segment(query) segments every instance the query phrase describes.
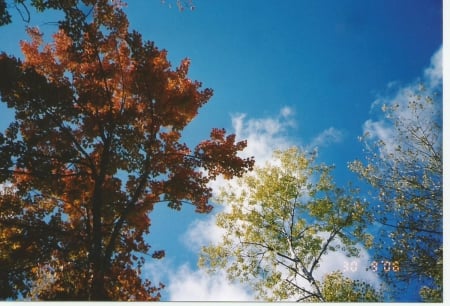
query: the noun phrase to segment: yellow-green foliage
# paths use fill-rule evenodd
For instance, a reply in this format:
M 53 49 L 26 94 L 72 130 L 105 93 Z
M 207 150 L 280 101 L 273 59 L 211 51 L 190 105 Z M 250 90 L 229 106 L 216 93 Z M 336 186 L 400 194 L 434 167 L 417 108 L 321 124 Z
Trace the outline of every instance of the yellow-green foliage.
M 371 240 L 364 231 L 368 218 L 366 211 L 367 203 L 356 198 L 351 191 L 345 191 L 336 187 L 330 174 L 331 167 L 314 163 L 315 155 L 308 155 L 295 147 L 284 151 L 276 151 L 274 155 L 276 162 L 256 169 L 239 180 L 236 188 L 230 185 L 222 190 L 216 201 L 226 207 L 217 217 L 217 225 L 226 231 L 220 243 L 204 247 L 200 256 L 199 265 L 211 271 L 224 269 L 230 279 L 239 280 L 253 287 L 259 299 L 270 301 L 286 300 L 317 301 L 334 300 L 335 296 L 325 294 L 330 287 L 341 291 L 340 283 L 334 284 L 330 277 L 322 285 L 316 272 L 323 257 L 328 253 L 339 250 L 350 256 L 358 256 L 357 243 Z M 361 290 L 351 284 L 344 290 Z M 354 293 L 360 300 L 364 300 L 358 293 Z

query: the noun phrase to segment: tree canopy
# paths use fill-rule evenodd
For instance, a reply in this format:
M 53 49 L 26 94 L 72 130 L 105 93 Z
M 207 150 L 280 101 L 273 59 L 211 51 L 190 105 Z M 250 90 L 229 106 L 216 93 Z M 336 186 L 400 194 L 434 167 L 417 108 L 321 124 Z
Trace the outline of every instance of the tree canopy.
M 218 269 L 225 269 L 229 277 L 251 285 L 260 299 L 271 301 L 290 300 L 314 302 L 335 301 L 377 301 L 380 297 L 379 293 L 369 284 L 348 278 L 339 271 L 330 271 L 325 275 L 319 275 L 318 269 L 325 261 L 325 257 L 337 252 L 342 252 L 351 257 L 357 257 L 361 246 L 370 247 L 373 238 L 364 231 L 371 219 L 366 212 L 368 203 L 357 198 L 353 193 L 336 187 L 330 175 L 331 166 L 314 164 L 314 157 L 294 148 L 283 151 L 276 151 L 275 156 L 276 162 L 254 170 L 238 180 L 238 188 L 230 185 L 222 190 L 217 201 L 225 206 L 224 211 L 217 214 L 217 226 L 225 231 L 221 240 L 208 246 L 203 247 L 199 262 L 200 266 L 212 272 Z
M 408 103 L 396 102 L 382 106 L 386 122 L 384 134 L 373 135 L 369 131 L 361 139 L 365 145 L 366 161 L 357 160 L 350 164 L 350 168 L 371 185 L 377 192 L 374 202 L 379 204 L 373 206 L 372 212 L 375 220 L 384 227 L 379 234 L 377 257 L 398 261 L 402 267 L 391 282 L 399 285 L 399 281 L 408 282 L 417 278 L 424 285 L 421 290 L 422 297 L 428 301 L 442 301 L 443 247 L 443 219 L 442 114 L 442 95 L 438 92 L 433 93 L 421 84 L 408 98 Z
M 220 175 L 230 179 L 252 168 L 253 160 L 240 158 L 237 154 L 247 146 L 245 141 L 236 142 L 234 135 L 227 135 L 225 129 L 212 129 L 209 138 L 191 149 L 181 140 L 182 132 L 212 95 L 212 89 L 202 89 L 202 83 L 188 79 L 189 59 L 183 60 L 178 67 L 172 69 L 165 50 L 159 50 L 151 41 L 144 41 L 139 33 L 129 30 L 127 18 L 120 6 L 106 0 L 82 1 L 92 5 L 92 19 L 77 15 L 76 2 L 34 1 L 48 5 L 65 5 L 66 18 L 50 43 L 45 43 L 41 32 L 35 28 L 27 28 L 31 40 L 22 42 L 23 60 L 4 54 L 0 54 L 0 97 L 15 113 L 15 119 L 0 136 L 0 180 L 6 188 L 0 196 L 0 298 L 30 297 L 40 299 L 103 300 L 157 300 L 162 286 L 141 278 L 141 267 L 148 256 L 158 259 L 164 256 L 164 250 L 149 251 L 151 247 L 145 239 L 151 224 L 150 216 L 155 204 L 164 203 L 177 211 L 186 203 L 192 204 L 199 213 L 211 212 L 209 181 Z

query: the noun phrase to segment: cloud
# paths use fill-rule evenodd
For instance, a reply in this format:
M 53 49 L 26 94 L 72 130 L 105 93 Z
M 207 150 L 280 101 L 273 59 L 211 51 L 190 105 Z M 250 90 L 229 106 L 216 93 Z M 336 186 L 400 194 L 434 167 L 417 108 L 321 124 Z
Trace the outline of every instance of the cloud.
M 287 135 L 288 130 L 295 128 L 296 125 L 293 119 L 294 111 L 288 107 L 283 107 L 277 115 L 273 117 L 259 118 L 250 118 L 249 120 L 245 114 L 237 114 L 232 116 L 232 125 L 235 133 L 238 140 L 247 140 L 247 146 L 242 155 L 246 157 L 253 156 L 255 159 L 258 165 L 262 165 L 271 159 L 273 151 L 276 149 L 286 149 L 289 147 L 294 145 L 294 143 Z
M 228 280 L 224 272 L 220 272 L 211 275 L 202 270 L 192 270 L 187 263 L 176 267 L 171 260 L 166 258 L 158 261 L 153 261 L 146 263 L 143 269 L 143 277 L 151 280 L 156 284 L 162 282 L 167 285 L 163 291 L 163 295 L 168 295 L 168 301 L 254 301 L 255 299 L 250 291 L 243 284 L 233 283 Z
M 320 266 L 317 270 L 316 274 L 320 280 L 324 275 L 338 270 L 343 272 L 343 275 L 352 279 L 363 281 L 373 286 L 377 289 L 382 283 L 376 273 L 369 269 L 372 261 L 371 256 L 363 246 L 358 244 L 360 251 L 359 257 L 347 257 L 343 252 L 331 252 L 325 255 L 321 261 Z M 338 238 L 336 243 L 339 243 Z
M 372 103 L 372 110 L 377 110 L 389 107 L 395 107 L 395 117 L 390 120 L 386 118 L 384 113 L 380 119 L 376 120 L 368 119 L 363 125 L 364 134 L 371 140 L 381 140 L 386 144 L 380 153 L 386 155 L 391 154 L 395 154 L 397 148 L 400 143 L 400 139 L 396 138 L 397 133 L 397 129 L 407 128 L 400 126 L 396 128 L 391 120 L 398 120 L 407 124 L 410 122 L 414 125 L 420 124 L 423 127 L 429 127 L 437 120 L 441 113 L 439 109 L 443 106 L 438 103 L 431 104 L 427 103 L 422 103 L 423 108 L 418 108 L 416 112 L 411 111 L 410 102 L 417 101 L 417 97 L 418 89 L 421 87 L 425 90 L 419 93 L 423 96 L 421 101 L 424 102 L 426 96 L 432 96 L 436 93 L 442 93 L 442 81 L 443 77 L 442 64 L 442 45 L 431 57 L 429 66 L 424 69 L 422 79 L 416 80 L 411 84 L 399 88 L 397 83 L 392 83 L 388 84 L 388 89 L 393 90 L 393 94 L 388 94 L 380 97 Z M 428 137 L 428 132 L 425 128 L 423 137 Z
M 442 59 L 442 45 L 435 53 L 431 58 L 430 66 L 429 67 L 425 69 L 424 74 L 426 81 L 430 86 L 431 88 L 435 88 L 442 85 L 443 76 Z
M 395 131 L 393 127 L 387 122 L 383 120 L 379 121 L 367 120 L 363 125 L 363 129 L 366 136 L 371 140 L 376 139 L 382 139 L 385 145 L 382 152 L 384 156 L 389 156 L 389 154 L 394 154 L 396 149 L 398 145 L 397 141 L 395 137 Z
M 309 149 L 312 149 L 320 147 L 326 147 L 334 143 L 338 143 L 342 141 L 344 135 L 343 132 L 333 127 L 330 127 L 322 132 L 312 140 L 312 141 L 308 146 Z
M 223 272 L 211 275 L 201 270 L 191 270 L 188 265 L 183 265 L 170 275 L 170 283 L 167 289 L 170 295 L 170 300 L 173 301 L 254 301 L 255 299 L 249 291 L 241 284 L 236 284 L 230 283 Z
M 202 246 L 205 246 L 210 244 L 219 242 L 225 233 L 225 230 L 216 226 L 215 221 L 215 216 L 211 216 L 211 217 L 205 220 L 196 220 L 190 224 L 188 230 L 183 236 L 182 240 L 188 249 L 196 253 L 199 251 Z
M 238 140 L 247 140 L 247 146 L 242 155 L 244 157 L 254 156 L 257 166 L 261 166 L 265 163 L 272 160 L 272 154 L 275 149 L 283 150 L 295 145 L 302 147 L 307 151 L 312 151 L 313 149 L 326 147 L 342 141 L 344 136 L 343 132 L 333 127 L 329 127 L 314 137 L 310 144 L 302 145 L 288 136 L 289 132 L 295 129 L 297 125 L 293 118 L 295 113 L 292 108 L 285 106 L 279 112 L 276 116 L 263 118 L 252 118 L 248 119 L 246 114 L 237 114 L 232 116 L 232 123 L 234 131 Z
M 159 260 L 150 260 L 146 262 L 142 268 L 142 278 L 151 280 L 152 284 L 157 285 L 160 283 L 166 284 L 168 283 L 168 279 L 173 271 L 174 264 L 171 258 L 165 257 Z M 163 294 L 167 294 L 164 291 Z

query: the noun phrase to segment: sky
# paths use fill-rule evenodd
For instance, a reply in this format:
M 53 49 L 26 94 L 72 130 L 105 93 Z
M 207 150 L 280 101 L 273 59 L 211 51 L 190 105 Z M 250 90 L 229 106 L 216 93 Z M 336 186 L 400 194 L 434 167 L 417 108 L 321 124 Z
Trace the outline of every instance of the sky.
M 154 41 L 160 49 L 166 49 L 174 68 L 185 57 L 191 59 L 190 78 L 201 81 L 204 86 L 214 90 L 214 95 L 185 131 L 184 140 L 192 146 L 208 136 L 213 127 L 225 128 L 239 139 L 248 139 L 248 147 L 244 153 L 255 158 L 259 166 L 270 159 L 273 150 L 295 145 L 307 150 L 318 149 L 319 161 L 335 165 L 334 178 L 338 184 L 344 185 L 350 181 L 363 185 L 347 168 L 348 162 L 362 157 L 362 147 L 357 138 L 369 129 L 380 136 L 388 130 L 380 115 L 380 101 L 390 102 L 397 100 L 420 81 L 432 88 L 440 88 L 442 80 L 442 1 L 436 0 L 351 0 L 282 0 L 227 0 L 194 0 L 195 9 L 182 12 L 159 0 L 137 1 L 129 0 L 126 9 L 131 27 L 142 33 L 145 39 Z M 149 240 L 154 250 L 165 249 L 166 257 L 159 261 L 149 260 L 143 272 L 153 281 L 161 281 L 167 285 L 162 293 L 163 301 L 212 300 L 254 300 L 252 292 L 242 284 L 230 284 L 223 274 L 209 275 L 197 268 L 197 255 L 202 244 L 217 241 L 220 232 L 214 224 L 214 217 L 218 207 L 209 215 L 195 214 L 193 207 L 185 206 L 180 213 L 161 205 L 153 213 Z M 18 39 L 26 39 L 24 25 L 15 14 L 16 22 L 9 26 L 0 27 L 0 50 L 20 56 Z M 38 25 L 43 32 L 55 32 L 51 15 L 33 15 L 31 25 Z M 12 112 L 0 103 L 0 130 L 4 129 L 12 119 Z M 380 281 L 367 273 L 358 276 L 375 283 Z M 332 265 L 339 266 L 346 259 L 336 256 Z M 360 261 L 370 260 L 370 254 L 364 251 Z M 223 182 L 215 182 L 212 186 L 216 188 Z

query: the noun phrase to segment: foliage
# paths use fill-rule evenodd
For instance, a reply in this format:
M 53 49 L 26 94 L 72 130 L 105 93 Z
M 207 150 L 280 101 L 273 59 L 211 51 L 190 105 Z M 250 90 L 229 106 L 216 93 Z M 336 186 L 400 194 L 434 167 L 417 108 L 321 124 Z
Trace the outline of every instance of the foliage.
M 67 22 L 76 22 L 71 26 L 81 25 L 82 21 L 86 19 L 87 16 L 80 7 L 84 5 L 88 8 L 93 6 L 97 1 L 95 0 L 67 0 L 63 1 L 59 0 L 31 0 L 29 4 L 37 10 L 41 12 L 47 9 L 55 9 L 63 11 L 66 15 L 71 17 L 60 21 L 60 26 L 66 27 L 66 32 L 69 28 Z M 8 3 L 7 0 L 0 0 L 0 26 L 6 25 L 12 23 L 12 17 L 8 7 L 14 7 L 21 17 L 23 21 L 30 22 L 30 18 L 31 18 L 29 6 L 26 0 L 10 0 Z M 163 4 L 167 2 L 168 6 L 172 8 L 172 3 L 175 2 L 175 4 L 180 11 L 184 11 L 186 9 L 195 10 L 194 0 L 160 0 Z M 118 0 L 111 0 L 112 4 L 121 6 L 125 5 L 125 2 Z M 88 15 L 92 12 L 89 8 Z
M 350 164 L 350 168 L 377 190 L 377 198 L 380 203 L 374 210 L 375 219 L 383 225 L 378 256 L 386 258 L 386 247 L 390 260 L 399 262 L 401 266 L 400 273 L 396 273 L 393 282 L 400 280 L 409 281 L 414 278 L 419 278 L 424 283 L 431 282 L 430 286 L 422 289 L 423 297 L 433 296 L 432 301 L 442 301 L 442 279 L 443 267 L 442 232 L 443 228 L 442 183 L 442 125 L 441 102 L 436 104 L 435 99 L 442 99 L 439 95 L 428 94 L 426 88 L 422 86 L 411 96 L 406 107 L 399 103 L 383 106 L 387 126 L 392 128 L 385 131 L 388 136 L 383 138 L 367 133 L 361 138 L 365 145 L 366 153 L 366 164 L 358 160 Z
M 152 256 L 145 238 L 149 233 L 150 214 L 156 204 L 167 203 L 171 208 L 179 210 L 184 202 L 192 204 L 198 213 L 208 213 L 213 207 L 208 203 L 212 193 L 206 183 L 220 175 L 229 178 L 240 176 L 252 167 L 254 161 L 236 156 L 246 145 L 245 141 L 235 142 L 235 135 L 227 135 L 224 129 L 213 129 L 209 138 L 191 149 L 181 140 L 183 130 L 213 94 L 211 89 L 201 89 L 202 83 L 188 79 L 189 60 L 183 60 L 179 66 L 172 70 L 165 50 L 159 50 L 152 42 L 144 41 L 138 32 L 128 32 L 128 21 L 120 6 L 106 0 L 82 2 L 93 4 L 92 21 L 77 15 L 76 1 L 56 2 L 48 0 L 33 3 L 62 4 L 69 13 L 50 44 L 44 44 L 42 34 L 35 28 L 27 29 L 32 41 L 21 43 L 24 60 L 0 54 L 0 97 L 15 113 L 15 119 L 0 136 L 0 182 L 10 182 L 13 192 L 0 195 L 0 298 L 30 297 L 39 299 L 104 300 L 158 300 L 161 287 L 141 278 L 140 273 L 146 257 L 163 258 L 164 252 L 157 249 Z M 68 25 L 77 25 L 68 31 Z
M 324 280 L 321 286 L 325 301 L 340 302 L 376 302 L 381 300 L 381 293 L 376 291 L 370 284 L 357 280 L 353 280 L 345 276 L 339 271 L 324 275 Z
M 7 2 L 6 4 L 5 0 L 0 0 L 0 26 L 11 23 L 11 16 L 7 9 Z
M 333 252 L 342 252 L 350 256 L 359 256 L 358 242 L 365 241 L 370 247 L 371 237 L 365 234 L 366 224 L 371 221 L 366 214 L 367 203 L 354 197 L 351 192 L 346 193 L 335 186 L 330 175 L 331 167 L 323 165 L 314 165 L 314 156 L 309 156 L 295 148 L 284 151 L 278 151 L 274 154 L 278 164 L 255 169 L 251 174 L 247 174 L 238 181 L 239 189 L 230 185 L 222 191 L 217 201 L 225 205 L 225 210 L 217 215 L 217 226 L 225 232 L 220 242 L 202 248 L 199 265 L 212 272 L 218 269 L 225 269 L 230 279 L 237 279 L 252 286 L 258 294 L 258 298 L 270 301 L 285 300 L 310 301 L 340 301 L 343 295 L 333 295 L 329 290 L 341 290 L 341 285 L 330 276 L 321 284 L 317 271 L 326 254 L 331 257 Z M 357 283 L 351 282 L 343 286 L 353 294 L 351 299 L 364 300 L 376 299 L 371 290 L 367 290 L 367 296 L 360 289 Z

